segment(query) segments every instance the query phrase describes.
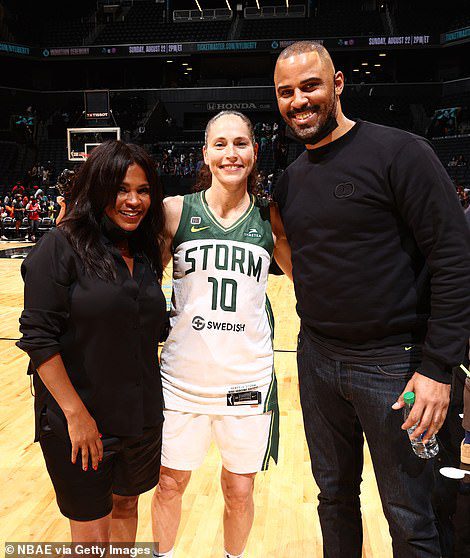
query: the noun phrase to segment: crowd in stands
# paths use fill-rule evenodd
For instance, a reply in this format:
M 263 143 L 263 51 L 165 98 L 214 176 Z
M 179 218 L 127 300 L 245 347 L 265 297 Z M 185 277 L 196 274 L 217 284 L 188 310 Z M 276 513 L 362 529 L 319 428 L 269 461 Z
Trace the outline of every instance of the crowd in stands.
M 465 106 L 462 111 L 462 107 L 452 107 L 454 108 L 440 109 L 436 110 L 428 129 L 427 136 L 430 137 L 440 137 L 466 135 L 470 133 L 470 120 L 468 110 Z
M 41 186 L 47 188 L 49 187 L 53 172 L 53 168 L 52 164 L 49 160 L 46 164 L 36 163 L 31 169 L 27 171 L 25 178 L 25 183 L 27 187 L 32 186 L 33 190 Z
M 455 184 L 457 193 L 461 204 L 464 209 L 468 208 L 470 205 L 470 188 L 466 188 L 461 185 L 457 184 Z
M 46 228 L 40 226 L 43 222 L 52 227 L 61 208 L 57 200 L 56 179 L 56 170 L 53 163 L 48 161 L 34 163 L 13 186 L 0 187 L 0 233 L 2 240 L 11 239 L 23 240 L 28 239 L 34 242 Z M 287 141 L 285 126 L 277 121 L 266 119 L 255 124 L 254 129 L 256 140 L 259 146 L 257 166 L 256 194 L 267 198 L 271 197 L 274 185 L 279 175 L 299 153 L 299 149 Z M 155 161 L 158 173 L 163 177 L 172 177 L 172 180 L 187 179 L 184 188 L 190 188 L 204 164 L 202 153 L 202 142 L 187 142 L 172 140 L 165 143 L 145 145 Z M 438 139 L 433 142 L 442 161 L 454 182 L 461 203 L 464 208 L 470 207 L 470 186 L 467 172 L 469 151 L 464 139 Z
M 268 196 L 272 193 L 273 182 L 276 174 L 285 169 L 290 161 L 288 161 L 288 149 L 285 138 L 285 127 L 273 121 L 269 122 L 259 122 L 255 124 L 254 129 L 256 139 L 259 146 L 258 159 L 257 193 Z M 188 146 L 174 143 L 167 146 L 147 146 L 156 163 L 158 173 L 162 176 L 190 177 L 196 178 L 204 163 L 202 155 L 202 145 Z
M 460 155 L 454 155 L 451 159 L 447 164 L 448 167 L 466 167 L 468 166 L 468 162 L 464 155 L 462 154 L 458 154 Z
M 254 127 L 255 136 L 258 142 L 261 151 L 268 149 L 274 151 L 276 147 L 279 142 L 279 124 L 276 122 L 257 122 Z
M 24 180 L 18 181 L 10 188 L 4 191 L 0 199 L 0 235 L 2 240 L 12 239 L 36 241 L 40 233 L 40 227 L 43 223 L 46 228 L 52 226 L 60 209 L 59 200 L 55 187 L 51 186 L 50 181 L 52 170 L 48 164 L 44 165 L 37 163 L 27 172 Z
M 156 162 L 157 170 L 160 175 L 164 175 L 184 177 L 195 177 L 203 165 L 202 152 L 200 148 L 191 147 L 189 148 L 183 148 L 173 145 L 169 147 L 158 147 L 152 154 Z

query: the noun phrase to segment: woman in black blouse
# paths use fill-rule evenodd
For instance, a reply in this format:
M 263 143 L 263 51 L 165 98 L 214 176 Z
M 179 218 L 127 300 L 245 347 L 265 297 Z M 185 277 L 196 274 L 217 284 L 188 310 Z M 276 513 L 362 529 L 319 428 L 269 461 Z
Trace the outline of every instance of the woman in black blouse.
M 17 345 L 31 357 L 35 395 L 36 438 L 40 443 L 61 512 L 70 519 L 72 540 L 81 542 L 134 541 L 136 532 L 138 495 L 157 485 L 161 453 L 162 397 L 157 345 L 166 317 L 165 301 L 161 288 L 162 262 L 159 244 L 163 228 L 162 193 L 158 186 L 154 164 L 142 148 L 113 140 L 96 147 L 76 177 L 67 214 L 61 225 L 44 236 L 23 263 L 22 272 L 25 283 L 25 307 L 20 320 L 22 337 Z

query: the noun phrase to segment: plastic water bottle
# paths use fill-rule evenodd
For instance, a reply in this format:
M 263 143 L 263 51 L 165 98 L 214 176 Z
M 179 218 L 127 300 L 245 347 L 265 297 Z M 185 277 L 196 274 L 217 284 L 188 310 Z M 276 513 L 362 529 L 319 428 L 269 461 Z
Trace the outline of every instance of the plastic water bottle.
M 417 423 L 409 428 L 407 430 L 412 448 L 415 454 L 420 458 L 427 459 L 431 458 L 437 455 L 439 451 L 439 447 L 435 434 L 424 444 L 422 440 L 426 433 L 426 431 L 417 438 L 412 440 L 411 436 L 419 424 Z M 414 392 L 406 392 L 404 395 L 405 408 L 404 406 L 404 418 L 407 419 L 415 402 L 415 396 Z

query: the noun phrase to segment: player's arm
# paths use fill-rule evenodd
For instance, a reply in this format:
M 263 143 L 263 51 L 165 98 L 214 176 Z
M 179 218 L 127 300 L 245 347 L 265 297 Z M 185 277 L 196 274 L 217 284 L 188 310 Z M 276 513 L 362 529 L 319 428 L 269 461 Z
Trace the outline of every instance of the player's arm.
M 59 214 L 57 216 L 55 222 L 56 226 L 61 222 L 65 215 L 66 211 L 66 205 L 65 198 L 62 196 L 57 196 L 56 200 L 60 208 Z
M 162 254 L 163 266 L 166 267 L 172 258 L 172 242 L 178 228 L 181 217 L 183 205 L 183 196 L 175 196 L 171 197 L 168 197 L 163 200 L 163 205 L 165 221 L 165 226 L 163 239 Z
M 277 263 L 287 277 L 292 280 L 292 273 L 291 250 L 286 235 L 277 204 L 273 202 L 270 206 L 270 217 L 273 233 L 275 245 L 274 250 L 274 257 Z

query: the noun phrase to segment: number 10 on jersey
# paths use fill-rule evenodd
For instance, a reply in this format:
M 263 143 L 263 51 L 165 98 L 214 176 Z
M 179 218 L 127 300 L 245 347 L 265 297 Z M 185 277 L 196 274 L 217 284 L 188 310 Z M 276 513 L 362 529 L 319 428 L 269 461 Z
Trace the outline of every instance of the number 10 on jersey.
M 219 280 L 213 277 L 208 277 L 208 281 L 212 286 L 212 299 L 211 310 L 217 310 L 219 304 L 220 308 L 225 311 L 232 312 L 236 312 L 237 283 L 235 280 L 223 278 Z M 220 288 L 218 287 L 220 282 Z M 220 293 L 220 299 L 219 296 L 219 291 Z

